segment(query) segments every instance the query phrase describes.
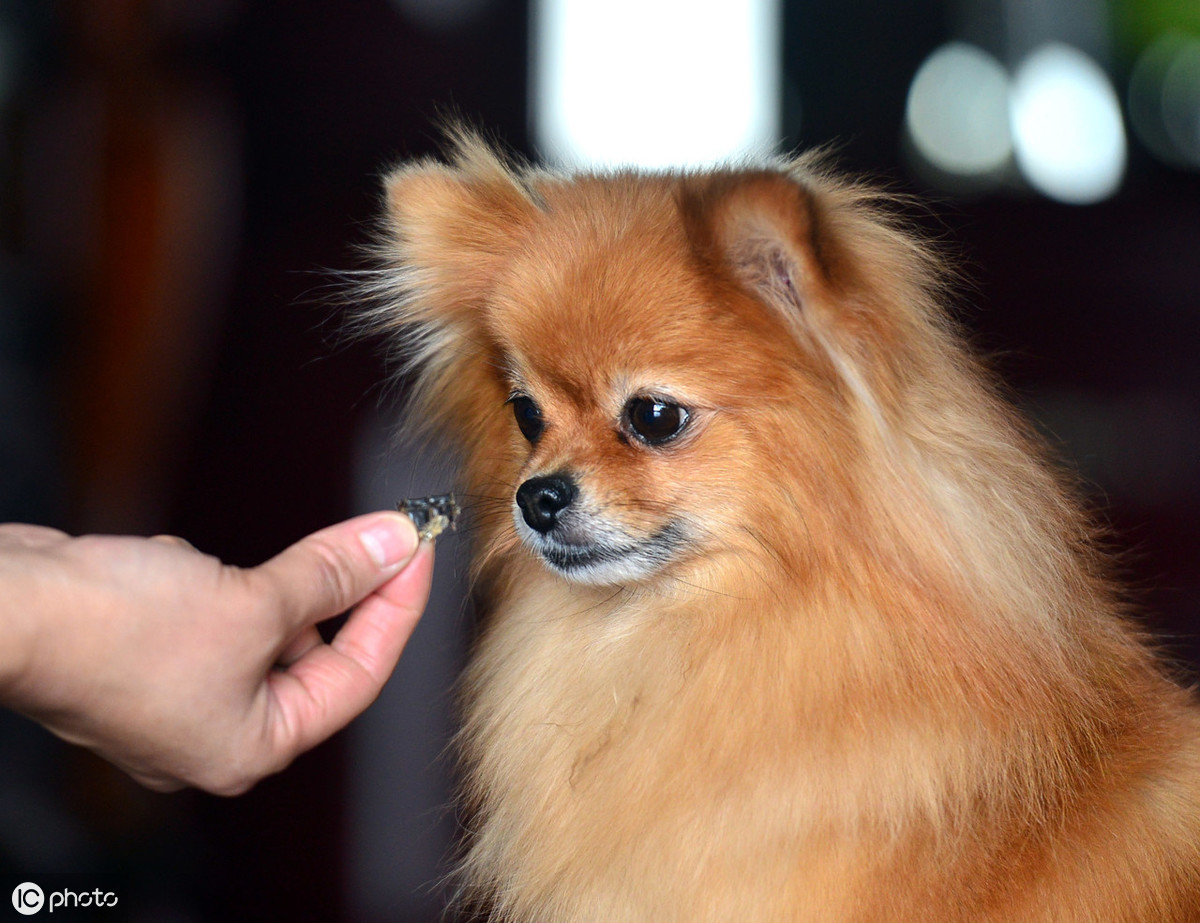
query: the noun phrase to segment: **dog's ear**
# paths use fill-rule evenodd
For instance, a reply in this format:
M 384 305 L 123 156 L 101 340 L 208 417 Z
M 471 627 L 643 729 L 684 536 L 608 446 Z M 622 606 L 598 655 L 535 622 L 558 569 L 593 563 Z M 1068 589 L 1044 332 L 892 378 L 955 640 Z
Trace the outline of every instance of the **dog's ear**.
M 916 326 L 927 328 L 930 318 L 941 314 L 932 306 L 938 268 L 931 252 L 901 228 L 884 207 L 887 199 L 867 187 L 840 181 L 802 162 L 787 168 L 715 174 L 685 194 L 682 205 L 691 242 L 705 263 L 755 297 L 785 321 L 801 347 L 828 364 L 832 372 L 875 411 L 880 390 L 890 388 L 891 367 L 903 362 L 906 349 L 923 338 L 912 335 Z
M 835 241 L 824 239 L 819 206 L 810 190 L 782 171 L 764 170 L 715 175 L 692 196 L 687 220 L 693 243 L 717 267 L 781 316 L 800 338 L 810 341 L 831 320 L 821 316 L 834 284 L 832 260 Z
M 439 328 L 469 328 L 491 289 L 500 270 L 537 208 L 526 184 L 497 152 L 473 134 L 460 131 L 451 133 L 452 153 L 448 164 L 428 159 L 399 167 L 385 179 L 386 200 L 384 256 L 403 295 L 397 306 L 399 324 L 429 324 Z
M 359 313 L 364 327 L 388 336 L 403 371 L 408 373 L 411 423 L 418 429 L 461 429 L 468 418 L 463 402 L 495 385 L 486 337 L 480 334 L 487 304 L 499 276 L 540 209 L 526 179 L 528 171 L 519 170 L 474 134 L 452 127 L 447 131 L 451 141 L 448 161 L 429 159 L 400 166 L 387 176 L 383 233 L 376 249 L 380 267 L 359 290 L 368 306 Z
M 424 367 L 455 341 L 472 336 L 489 293 L 538 207 L 522 176 L 492 148 L 471 132 L 450 130 L 450 161 L 425 160 L 404 164 L 385 177 L 384 234 L 378 248 L 383 263 L 369 323 L 397 337 L 410 364 Z

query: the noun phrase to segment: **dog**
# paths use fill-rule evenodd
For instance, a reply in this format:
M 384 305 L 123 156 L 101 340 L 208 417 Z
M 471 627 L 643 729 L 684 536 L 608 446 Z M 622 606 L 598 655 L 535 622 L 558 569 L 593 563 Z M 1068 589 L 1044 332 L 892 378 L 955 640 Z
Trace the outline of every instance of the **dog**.
M 462 681 L 463 796 L 471 828 L 460 871 L 462 903 L 483 919 L 508 922 L 793 921 L 808 923 L 1195 923 L 1200 920 L 1200 710 L 1131 621 L 1089 512 L 947 314 L 947 270 L 884 194 L 837 174 L 818 156 L 703 172 L 566 174 L 518 162 L 467 130 L 454 130 L 446 159 L 416 160 L 390 172 L 369 323 L 385 331 L 409 363 L 413 417 L 460 453 L 462 494 L 473 509 L 473 577 L 483 608 L 481 635 Z

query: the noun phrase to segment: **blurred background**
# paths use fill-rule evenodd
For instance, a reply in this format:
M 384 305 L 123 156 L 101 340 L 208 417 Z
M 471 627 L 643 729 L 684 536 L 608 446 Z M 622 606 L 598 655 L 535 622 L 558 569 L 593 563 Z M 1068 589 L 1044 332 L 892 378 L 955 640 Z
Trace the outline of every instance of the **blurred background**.
M 1189 0 L 775 0 L 350 0 L 4 0 L 0 5 L 0 517 L 82 531 L 176 533 L 232 563 L 254 565 L 311 530 L 403 496 L 448 488 L 445 463 L 394 440 L 395 395 L 378 345 L 346 340 L 329 286 L 337 271 L 356 268 L 378 211 L 379 175 L 390 163 L 436 150 L 438 115 L 456 111 L 518 151 L 567 164 L 700 164 L 744 153 L 833 144 L 842 165 L 934 203 L 915 218 L 957 258 L 969 276 L 959 314 L 1110 521 L 1148 620 L 1186 671 L 1200 664 L 1200 97 L 1200 2 Z M 61 875 L 115 884 L 128 920 L 436 920 L 456 824 L 447 804 L 448 694 L 470 630 L 462 595 L 462 543 L 441 541 L 436 598 L 383 698 L 348 730 L 240 799 L 146 794 L 113 770 L 12 715 L 0 714 L 0 885 Z

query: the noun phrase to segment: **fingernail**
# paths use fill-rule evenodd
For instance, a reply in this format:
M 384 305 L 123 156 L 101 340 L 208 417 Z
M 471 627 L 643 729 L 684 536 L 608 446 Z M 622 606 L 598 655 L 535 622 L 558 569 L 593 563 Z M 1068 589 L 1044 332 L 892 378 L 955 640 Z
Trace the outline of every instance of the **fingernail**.
M 373 523 L 359 533 L 359 539 L 374 563 L 381 568 L 388 568 L 402 563 L 412 556 L 418 546 L 418 538 L 415 528 L 405 516 L 390 516 Z

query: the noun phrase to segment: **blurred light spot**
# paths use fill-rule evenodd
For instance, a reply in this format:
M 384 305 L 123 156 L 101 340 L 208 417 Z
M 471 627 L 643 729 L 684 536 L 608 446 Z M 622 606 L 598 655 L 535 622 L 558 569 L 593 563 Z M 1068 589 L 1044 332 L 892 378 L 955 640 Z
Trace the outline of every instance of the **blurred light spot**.
M 1112 195 L 1121 184 L 1126 162 L 1126 144 L 1119 103 L 1105 72 L 1089 57 L 1076 49 L 1060 44 L 1049 44 L 1034 52 L 1021 64 L 1014 77 L 1010 107 L 1015 156 L 1023 175 L 1037 190 L 1054 199 L 1071 204 L 1090 204 Z
M 780 100 L 780 0 L 744 0 L 738 3 L 702 0 L 535 0 L 533 7 L 533 125 L 537 142 L 548 159 L 576 166 L 639 166 L 651 168 L 711 164 L 742 154 L 768 151 L 778 139 Z
M 936 50 L 922 65 L 915 76 L 908 95 L 906 114 L 907 130 L 918 152 L 935 168 L 957 176 L 976 177 L 999 173 L 1012 153 L 1008 107 L 1009 79 L 1002 65 L 983 50 L 964 42 L 951 42 Z
M 1131 127 L 1139 139 L 1157 158 L 1174 164 L 1178 163 L 1179 156 L 1165 126 L 1163 106 L 1163 86 L 1167 70 L 1178 52 L 1184 39 L 1176 33 L 1160 36 L 1139 55 L 1131 72 L 1128 93 L 1128 107 Z
M 1192 39 L 1183 44 L 1167 69 L 1163 84 L 1163 119 L 1167 133 L 1183 158 L 1192 165 L 1200 166 L 1200 40 Z
M 1200 167 L 1200 38 L 1171 31 L 1159 37 L 1141 53 L 1131 73 L 1129 89 L 1130 122 L 1139 139 L 1157 158 L 1177 166 Z

